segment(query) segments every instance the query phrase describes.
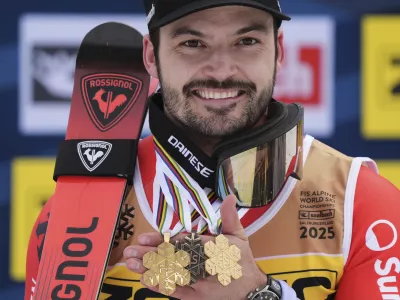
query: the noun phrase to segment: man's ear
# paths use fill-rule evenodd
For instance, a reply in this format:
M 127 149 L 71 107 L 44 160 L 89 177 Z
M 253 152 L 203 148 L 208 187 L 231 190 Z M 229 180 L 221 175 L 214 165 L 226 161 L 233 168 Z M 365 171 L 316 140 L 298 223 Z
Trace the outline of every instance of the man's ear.
M 146 34 L 143 39 L 143 59 L 144 65 L 148 73 L 154 78 L 158 78 L 158 75 L 156 62 L 154 50 L 154 46 L 153 45 L 148 34 Z
M 277 71 L 279 71 L 282 66 L 284 59 L 284 51 L 283 42 L 284 36 L 282 28 L 279 28 L 277 34 L 277 52 L 278 50 L 277 57 Z

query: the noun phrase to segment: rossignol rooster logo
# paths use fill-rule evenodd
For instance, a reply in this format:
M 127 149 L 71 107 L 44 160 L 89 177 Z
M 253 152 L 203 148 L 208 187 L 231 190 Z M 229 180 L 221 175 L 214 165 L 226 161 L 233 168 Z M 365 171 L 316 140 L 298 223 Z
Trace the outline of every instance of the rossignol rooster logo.
M 94 74 L 83 77 L 81 87 L 82 94 L 86 108 L 93 122 L 98 129 L 103 132 L 108 130 L 120 122 L 132 107 L 136 101 L 142 89 L 142 82 L 134 77 L 121 74 Z
M 112 144 L 108 142 L 100 141 L 86 141 L 78 143 L 77 148 L 78 153 L 81 160 L 86 169 L 91 172 L 95 170 L 106 158 L 109 154 L 112 148 Z
M 114 112 L 116 108 L 122 105 L 127 101 L 127 97 L 122 94 L 116 95 L 114 99 L 113 96 L 113 92 L 111 91 L 107 92 L 107 100 L 103 100 L 103 96 L 106 92 L 104 89 L 100 89 L 100 90 L 96 92 L 95 97 L 94 95 L 93 100 L 97 101 L 100 110 L 104 115 L 103 114 L 104 119 L 108 119 L 110 115 Z

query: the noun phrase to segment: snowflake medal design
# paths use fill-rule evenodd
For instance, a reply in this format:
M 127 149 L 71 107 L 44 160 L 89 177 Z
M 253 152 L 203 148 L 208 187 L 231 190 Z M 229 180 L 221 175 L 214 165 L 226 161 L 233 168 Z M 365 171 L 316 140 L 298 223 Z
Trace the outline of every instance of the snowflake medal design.
M 199 233 L 193 232 L 186 236 L 185 236 L 183 240 L 177 241 L 175 243 L 175 249 L 180 250 L 187 252 L 190 256 L 190 263 L 187 268 L 191 275 L 191 279 L 190 284 L 195 283 L 198 279 L 202 279 L 207 278 L 208 274 L 205 269 L 205 265 L 206 257 L 204 251 L 204 246 L 202 242 Z
M 186 252 L 182 250 L 175 251 L 174 245 L 170 243 L 170 233 L 164 233 L 164 242 L 158 246 L 158 250 L 157 253 L 152 251 L 147 253 L 143 256 L 143 264 L 148 270 L 143 275 L 145 284 L 151 287 L 155 287 L 158 285 L 160 293 L 169 296 L 176 290 L 176 285 L 185 286 L 190 284 L 190 273 L 186 268 L 190 263 L 190 255 Z
M 242 277 L 242 269 L 238 262 L 241 257 L 241 252 L 239 248 L 235 245 L 230 245 L 228 240 L 222 233 L 216 237 L 215 242 L 211 241 L 207 242 L 204 247 L 205 254 L 208 258 L 205 263 L 206 272 L 213 276 L 217 274 L 217 278 L 220 283 L 225 286 L 229 285 L 231 282 L 231 278 L 238 279 Z

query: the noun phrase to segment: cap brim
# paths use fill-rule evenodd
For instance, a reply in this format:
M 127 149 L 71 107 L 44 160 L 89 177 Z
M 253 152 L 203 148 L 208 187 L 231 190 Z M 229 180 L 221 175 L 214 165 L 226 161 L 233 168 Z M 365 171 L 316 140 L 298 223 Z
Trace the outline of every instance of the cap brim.
M 250 0 L 221 0 L 217 1 L 213 0 L 205 0 L 203 1 L 195 1 L 183 6 L 162 18 L 156 21 L 151 21 L 149 25 L 149 30 L 161 27 L 181 18 L 196 12 L 206 9 L 223 6 L 232 5 L 236 5 L 256 8 L 268 12 L 275 18 L 279 20 L 291 20 L 290 17 L 278 11 L 273 9 L 254 1 Z

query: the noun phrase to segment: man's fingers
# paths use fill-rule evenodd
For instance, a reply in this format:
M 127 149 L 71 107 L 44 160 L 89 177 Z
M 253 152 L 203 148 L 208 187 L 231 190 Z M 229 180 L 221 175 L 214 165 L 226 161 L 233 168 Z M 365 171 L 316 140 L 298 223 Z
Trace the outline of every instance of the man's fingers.
M 245 241 L 248 240 L 247 236 L 242 225 L 236 209 L 236 204 L 237 198 L 233 194 L 229 194 L 224 200 L 221 205 L 220 209 L 222 225 L 222 233 L 229 235 L 233 235 Z
M 138 239 L 138 243 L 143 246 L 151 246 L 156 247 L 159 245 L 164 242 L 163 236 L 159 233 L 155 232 L 149 232 L 151 233 L 146 233 L 139 235 Z
M 147 269 L 143 266 L 143 262 L 142 260 L 144 255 L 150 251 L 157 252 L 157 248 L 156 247 L 144 246 L 137 245 L 133 246 L 130 246 L 124 249 L 123 255 L 126 261 L 126 264 L 128 268 L 132 271 L 140 274 L 144 273 Z
M 128 247 L 124 249 L 123 256 L 125 259 L 134 258 L 142 259 L 145 253 L 150 252 L 150 251 L 157 252 L 157 248 L 156 247 L 146 246 L 135 245 L 133 246 L 128 246 Z
M 126 260 L 126 264 L 127 268 L 133 272 L 140 274 L 142 274 L 147 271 L 147 267 L 146 269 L 143 265 L 143 261 L 140 259 L 134 258 L 130 258 Z

